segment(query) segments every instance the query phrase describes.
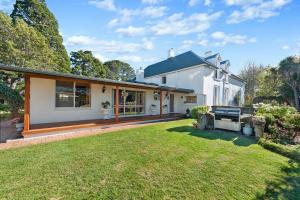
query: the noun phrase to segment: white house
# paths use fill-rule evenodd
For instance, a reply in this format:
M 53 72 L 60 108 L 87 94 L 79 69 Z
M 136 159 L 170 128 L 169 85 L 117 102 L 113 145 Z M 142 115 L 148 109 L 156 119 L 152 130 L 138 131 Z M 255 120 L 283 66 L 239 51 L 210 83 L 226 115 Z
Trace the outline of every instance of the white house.
M 234 75 L 229 73 L 230 61 L 221 61 L 220 54 L 208 55 L 203 58 L 190 51 L 174 57 L 171 49 L 169 57 L 165 60 L 149 66 L 144 70 L 138 70 L 136 80 L 131 82 L 118 81 L 100 78 L 94 78 L 62 73 L 30 69 L 28 68 L 0 65 L 0 70 L 12 71 L 24 74 L 25 80 L 24 130 L 23 135 L 75 128 L 87 127 L 110 123 L 116 123 L 123 121 L 153 119 L 168 117 L 185 113 L 187 108 L 197 105 L 239 105 L 243 103 L 244 83 L 241 79 Z
M 213 54 L 210 52 L 205 53 L 205 56 L 201 57 L 191 51 L 186 52 L 176 56 L 174 55 L 174 51 L 172 48 L 168 53 L 168 58 L 160 62 L 151 65 L 145 68 L 145 70 L 137 70 L 136 82 L 154 83 L 170 87 L 179 88 L 184 88 L 193 90 L 195 92 L 184 96 L 184 106 L 179 108 L 182 114 L 188 108 L 190 108 L 196 105 L 207 105 L 211 106 L 215 105 L 236 106 L 241 106 L 244 102 L 244 98 L 245 82 L 240 78 L 230 72 L 230 63 L 228 59 L 223 61 L 219 53 Z

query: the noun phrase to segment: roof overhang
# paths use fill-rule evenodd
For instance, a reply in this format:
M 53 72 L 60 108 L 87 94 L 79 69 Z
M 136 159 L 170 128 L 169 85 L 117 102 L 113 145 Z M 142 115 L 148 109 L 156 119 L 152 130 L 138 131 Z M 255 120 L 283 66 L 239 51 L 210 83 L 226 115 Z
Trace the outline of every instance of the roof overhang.
M 84 76 L 65 73 L 56 72 L 52 71 L 38 70 L 30 68 L 22 67 L 12 66 L 1 64 L 0 65 L 0 70 L 15 72 L 20 73 L 31 76 L 32 77 L 49 79 L 62 80 L 85 82 L 101 84 L 114 86 L 127 87 L 133 88 L 148 89 L 177 92 L 182 93 L 192 93 L 195 91 L 188 89 L 178 88 L 166 87 L 152 84 L 144 83 L 138 83 L 114 80 L 102 78 L 97 78 Z

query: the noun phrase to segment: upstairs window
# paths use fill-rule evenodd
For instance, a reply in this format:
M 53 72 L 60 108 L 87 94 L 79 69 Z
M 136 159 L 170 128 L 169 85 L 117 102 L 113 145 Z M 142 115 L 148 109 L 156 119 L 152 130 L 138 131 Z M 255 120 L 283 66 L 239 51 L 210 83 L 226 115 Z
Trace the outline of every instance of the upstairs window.
M 217 79 L 218 79 L 218 70 L 215 70 L 214 73 L 214 78 Z
M 56 81 L 56 104 L 55 104 L 57 108 L 70 107 L 90 107 L 91 105 L 91 101 L 90 96 L 91 98 L 90 91 L 90 84 L 72 82 L 64 81 Z
M 162 84 L 166 84 L 167 80 L 166 81 L 166 76 L 163 76 L 162 79 Z

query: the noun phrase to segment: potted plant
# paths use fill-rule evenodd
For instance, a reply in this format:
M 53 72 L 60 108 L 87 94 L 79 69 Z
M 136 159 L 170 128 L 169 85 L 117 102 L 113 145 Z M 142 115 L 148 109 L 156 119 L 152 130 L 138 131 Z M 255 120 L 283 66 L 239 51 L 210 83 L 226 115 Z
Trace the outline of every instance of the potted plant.
M 253 131 L 253 130 L 250 124 L 245 124 L 245 126 L 243 128 L 243 134 L 247 136 L 251 136 Z
M 265 117 L 261 116 L 254 116 L 252 119 L 253 125 L 254 127 L 255 137 L 261 137 L 263 136 L 266 124 L 266 122 Z
M 102 102 L 102 112 L 104 116 L 104 119 L 108 119 L 108 118 L 110 111 L 109 106 L 110 108 L 110 102 L 108 101 L 104 102 Z
M 190 110 L 188 107 L 186 110 L 186 115 L 185 113 L 186 118 L 190 118 L 191 117 Z
M 197 120 L 198 128 L 198 129 L 203 130 L 204 130 L 207 124 L 207 119 L 206 114 L 209 110 L 209 107 L 207 106 L 196 106 L 192 108 L 192 117 Z

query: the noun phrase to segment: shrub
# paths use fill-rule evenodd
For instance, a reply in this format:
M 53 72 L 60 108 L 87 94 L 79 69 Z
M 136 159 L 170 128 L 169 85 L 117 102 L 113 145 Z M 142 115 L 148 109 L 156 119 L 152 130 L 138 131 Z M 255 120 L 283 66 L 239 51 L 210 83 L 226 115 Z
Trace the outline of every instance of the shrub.
M 256 115 L 261 116 L 271 115 L 274 116 L 275 119 L 281 119 L 293 114 L 296 114 L 297 112 L 297 111 L 294 107 L 288 106 L 273 106 L 269 104 L 258 104 L 257 107 L 256 111 Z
M 199 114 L 204 114 L 208 112 L 209 108 L 209 106 L 197 106 L 193 107 L 191 112 L 192 118 L 197 119 Z
M 294 115 L 290 115 L 287 119 L 286 122 L 287 120 L 288 125 L 290 125 L 294 127 L 296 129 L 300 130 L 300 114 L 292 114 Z
M 265 139 L 261 139 L 263 138 L 259 139 L 258 144 L 267 149 L 274 152 L 287 157 L 293 159 L 297 161 L 300 161 L 300 153 L 299 149 L 300 147 L 298 146 L 295 148 L 290 147 L 279 144 L 273 143 L 272 141 Z M 298 147 L 298 151 L 297 149 Z
M 256 115 L 264 117 L 266 121 L 266 129 L 265 127 L 266 134 L 266 138 L 271 139 L 275 142 L 282 143 L 293 143 L 297 140 L 294 139 L 300 134 L 300 114 L 297 114 L 297 110 L 293 107 L 287 106 L 282 106 L 266 104 L 258 104 L 256 108 Z
M 7 112 L 9 112 L 11 108 L 10 107 L 9 105 L 5 104 L 0 104 L 0 111 Z

